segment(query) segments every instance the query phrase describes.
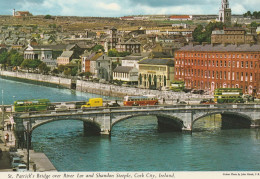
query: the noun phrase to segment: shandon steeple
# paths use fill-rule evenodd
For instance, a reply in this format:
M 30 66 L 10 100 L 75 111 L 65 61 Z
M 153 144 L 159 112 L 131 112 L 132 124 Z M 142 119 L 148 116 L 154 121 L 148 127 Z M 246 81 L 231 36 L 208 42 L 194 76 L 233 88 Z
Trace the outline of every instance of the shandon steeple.
M 227 25 L 231 25 L 231 9 L 229 8 L 229 4 L 228 0 L 220 0 L 222 1 L 221 3 L 221 7 L 219 11 L 219 21 L 222 22 Z

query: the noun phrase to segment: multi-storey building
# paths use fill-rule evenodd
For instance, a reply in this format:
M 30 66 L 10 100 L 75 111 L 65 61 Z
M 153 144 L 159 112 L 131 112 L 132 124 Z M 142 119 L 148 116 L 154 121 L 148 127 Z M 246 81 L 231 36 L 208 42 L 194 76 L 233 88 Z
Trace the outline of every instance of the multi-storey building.
M 211 43 L 214 44 L 252 44 L 257 43 L 258 39 L 257 38 L 256 29 L 254 28 L 249 29 L 251 30 L 250 33 L 246 33 L 245 29 L 241 28 L 224 28 L 224 30 L 218 30 L 212 31 L 211 39 Z
M 256 95 L 260 96 L 260 45 L 251 45 L 247 44 L 241 45 L 208 45 L 191 45 L 185 46 L 175 52 L 175 62 L 176 60 L 175 69 L 175 78 L 179 80 L 184 80 L 186 88 L 200 89 L 212 92 L 217 88 L 226 87 L 238 88 L 242 88 L 244 93 Z

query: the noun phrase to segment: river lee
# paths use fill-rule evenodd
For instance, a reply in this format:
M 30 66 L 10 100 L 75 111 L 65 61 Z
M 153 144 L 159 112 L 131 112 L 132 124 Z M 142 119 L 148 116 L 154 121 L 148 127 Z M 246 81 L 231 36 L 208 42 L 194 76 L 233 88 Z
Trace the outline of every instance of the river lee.
M 162 133 L 157 131 L 157 121 L 155 117 L 149 116 L 130 118 L 115 125 L 112 130 L 112 138 L 99 136 L 84 136 L 82 121 L 70 120 L 58 121 L 43 125 L 33 131 L 32 137 L 33 147 L 35 151 L 44 152 L 59 171 L 260 171 L 260 132 L 256 129 L 248 129 L 220 130 L 221 119 L 217 116 L 210 117 L 199 120 L 195 125 L 199 131 L 192 134 L 193 135 L 173 132 Z M 20 99 L 47 98 L 53 102 L 60 101 L 71 101 L 86 100 L 97 95 L 90 94 L 72 91 L 67 89 L 54 88 L 7 80 L 0 78 L 0 90 L 4 89 L 4 104 L 11 104 L 16 100 Z

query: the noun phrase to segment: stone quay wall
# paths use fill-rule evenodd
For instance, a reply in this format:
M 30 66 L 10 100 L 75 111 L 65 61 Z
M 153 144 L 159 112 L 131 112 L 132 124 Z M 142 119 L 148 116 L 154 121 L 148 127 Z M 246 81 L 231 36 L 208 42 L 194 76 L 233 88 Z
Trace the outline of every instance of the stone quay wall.
M 35 81 L 41 82 L 50 83 L 62 86 L 69 88 L 71 87 L 71 79 L 70 79 L 59 77 L 47 75 L 37 74 L 31 73 L 19 72 L 1 71 L 0 70 L 0 75 L 3 76 L 14 78 L 25 79 Z
M 90 81 L 77 80 L 73 80 L 66 78 L 59 77 L 47 75 L 38 74 L 30 73 L 18 72 L 0 71 L 0 75 L 11 78 L 30 80 L 40 82 L 53 84 L 70 88 L 74 85 L 71 84 L 74 83 L 76 90 L 100 95 L 117 97 L 121 98 L 127 95 L 156 95 L 160 100 L 164 99 L 166 103 L 170 104 L 177 101 L 177 99 L 180 101 L 184 101 L 188 102 L 193 100 L 205 98 L 211 98 L 214 96 L 208 95 L 204 95 L 188 93 L 181 92 L 165 91 L 154 90 L 137 88 L 131 87 L 119 86 L 111 84 L 98 83 Z

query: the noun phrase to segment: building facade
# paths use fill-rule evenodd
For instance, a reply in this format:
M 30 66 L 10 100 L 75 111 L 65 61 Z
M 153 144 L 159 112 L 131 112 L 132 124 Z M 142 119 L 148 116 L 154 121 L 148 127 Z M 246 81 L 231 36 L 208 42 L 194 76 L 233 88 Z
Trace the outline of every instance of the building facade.
M 168 87 L 170 86 L 170 82 L 174 80 L 174 60 L 170 59 L 145 59 L 141 61 L 140 60 L 139 65 L 138 84 L 140 88 L 159 89 L 163 88 Z
M 217 88 L 242 88 L 245 94 L 260 95 L 260 72 L 259 68 L 260 64 L 260 45 L 251 45 L 247 44 L 239 45 L 210 45 L 191 45 L 185 46 L 175 52 L 175 62 L 176 60 L 175 69 L 175 78 L 178 80 L 184 80 L 186 88 L 199 89 L 208 91 L 213 92 Z
M 134 84 L 136 83 L 137 85 L 138 79 L 138 69 L 134 67 L 126 66 L 120 66 L 116 67 L 113 71 L 113 80 L 117 80 L 130 83 Z
M 240 28 L 226 28 L 223 30 L 218 30 L 212 31 L 211 39 L 211 43 L 214 44 L 253 44 L 257 43 L 257 35 L 255 30 L 251 29 L 251 31 L 248 35 L 245 30 L 246 29 Z

